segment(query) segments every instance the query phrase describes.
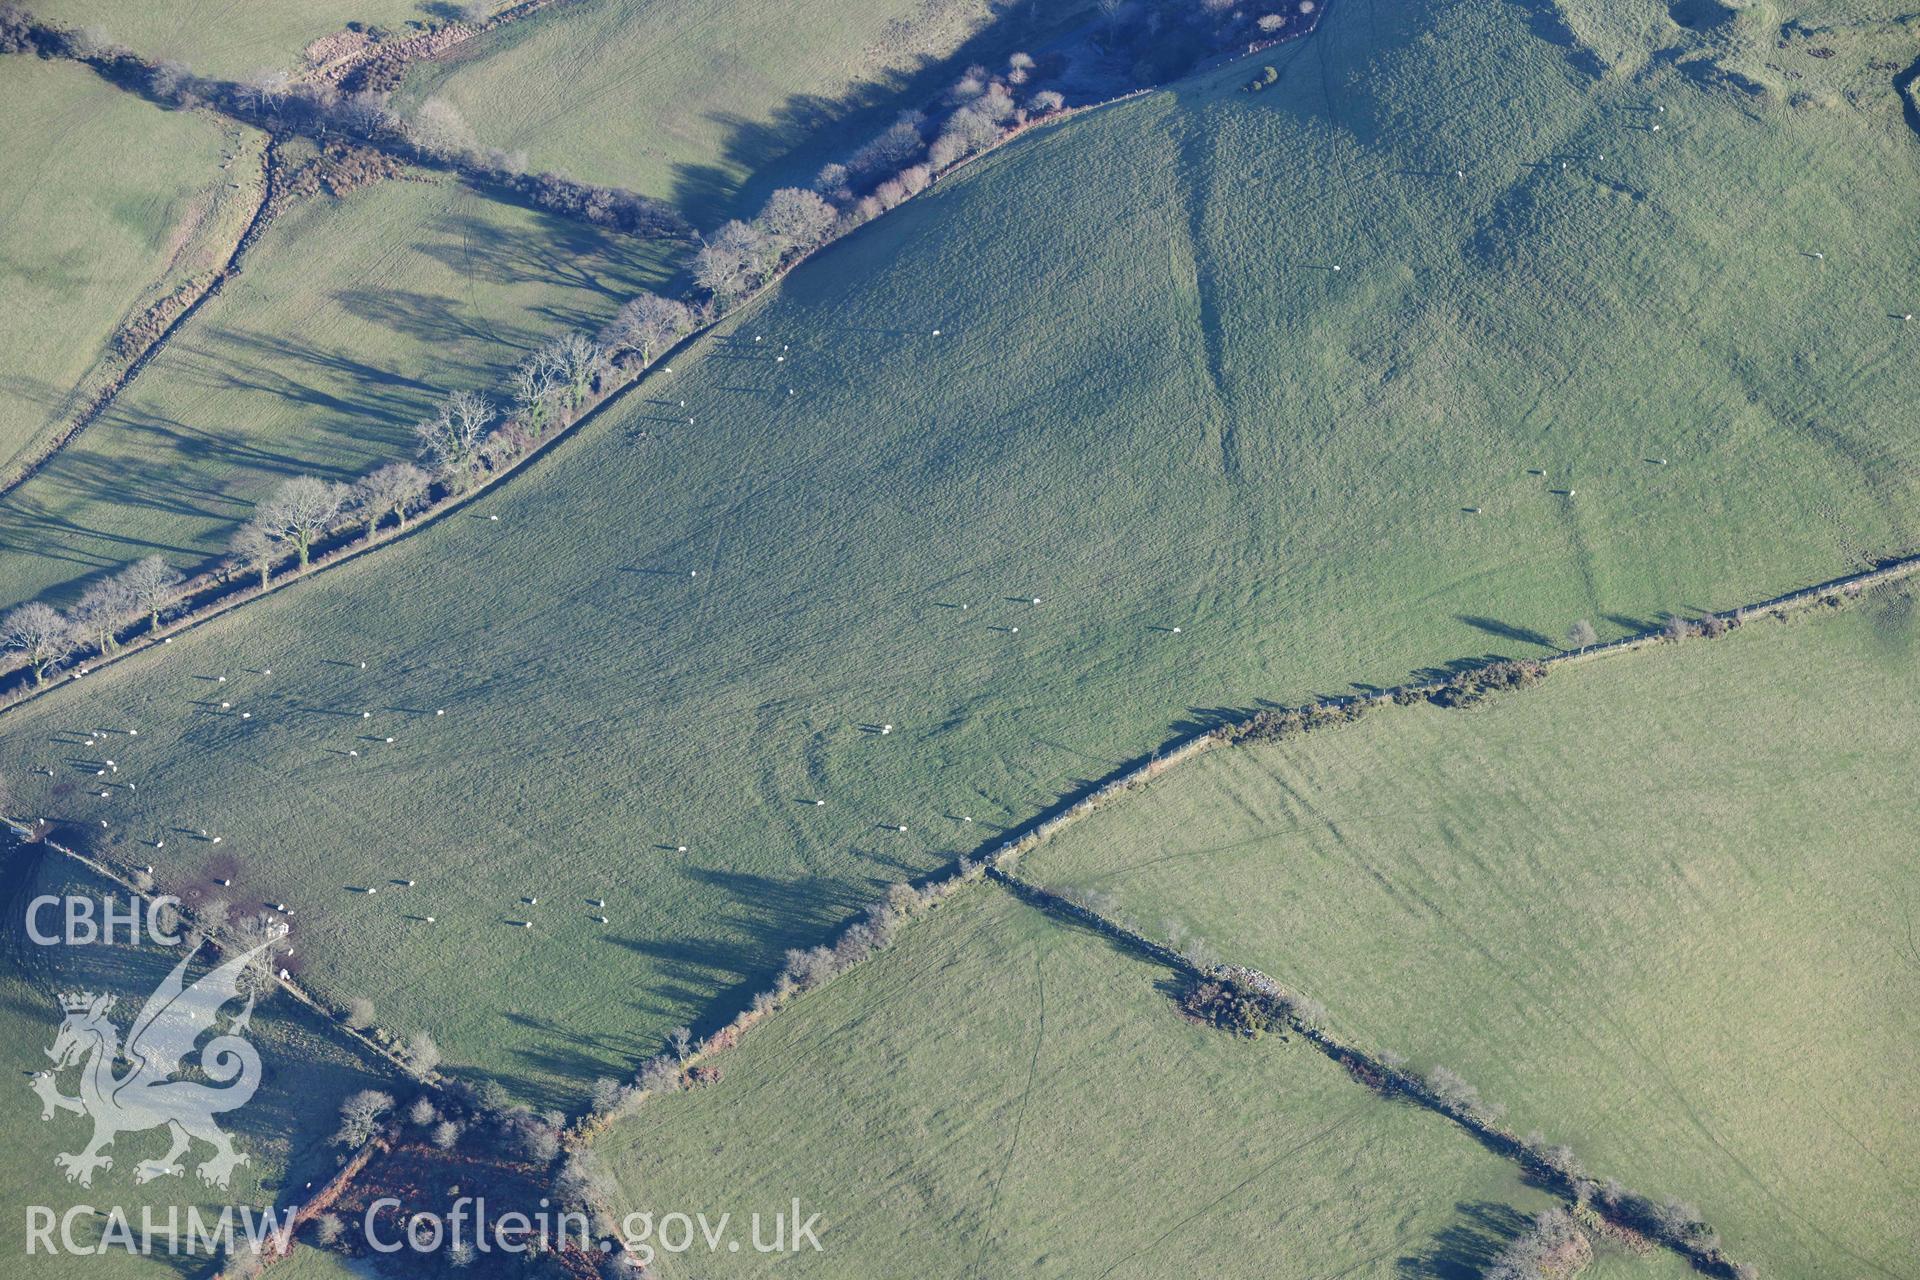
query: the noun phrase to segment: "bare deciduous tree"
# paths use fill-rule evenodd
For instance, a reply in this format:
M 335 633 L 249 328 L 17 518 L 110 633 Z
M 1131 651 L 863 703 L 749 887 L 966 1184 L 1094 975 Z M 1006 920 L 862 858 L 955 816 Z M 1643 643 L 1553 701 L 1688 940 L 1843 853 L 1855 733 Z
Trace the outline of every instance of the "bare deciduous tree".
M 562 1204 L 597 1209 L 609 1203 L 617 1194 L 617 1186 L 593 1151 L 584 1149 L 572 1152 L 563 1164 L 554 1184 L 555 1193 Z
M 348 486 L 302 475 L 283 482 L 268 501 L 256 511 L 255 522 L 273 538 L 293 548 L 300 568 L 308 567 L 312 544 L 335 524 L 349 496 Z
M 349 1001 L 346 1019 L 347 1025 L 352 1028 L 363 1030 L 372 1026 L 375 1020 L 375 1007 L 371 1001 L 363 997 L 358 997 Z
M 695 257 L 695 282 L 724 304 L 731 303 L 752 290 L 764 277 L 777 257 L 766 235 L 757 228 L 736 219 L 724 225 Z
M 956 110 L 948 119 L 942 133 L 929 151 L 930 160 L 936 168 L 944 168 L 993 145 L 999 138 L 1000 130 L 991 117 L 975 105 Z
M 69 657 L 77 646 L 78 638 L 72 625 L 59 611 L 43 603 L 33 602 L 16 607 L 0 623 L 0 648 L 19 650 L 32 670 L 36 686 L 45 682 L 45 677 Z
M 497 411 L 486 395 L 462 390 L 448 397 L 434 417 L 416 425 L 415 432 L 421 443 L 422 456 L 432 462 L 436 470 L 452 484 L 463 486 L 470 477 L 471 466 L 488 427 L 497 416 Z
M 116 634 L 136 614 L 137 605 L 130 590 L 121 577 L 95 582 L 86 590 L 70 612 L 70 620 L 76 631 L 102 655 L 113 652 Z
M 354 1148 L 362 1146 L 377 1134 L 382 1118 L 391 1111 L 395 1101 L 389 1094 L 375 1090 L 361 1090 L 348 1097 L 340 1107 L 341 1125 L 334 1138 L 334 1143 Z
M 410 1064 L 415 1072 L 424 1075 L 431 1072 L 441 1061 L 441 1053 L 432 1036 L 424 1031 L 417 1031 L 410 1036 L 406 1046 L 406 1053 Z
M 1591 1243 L 1566 1209 L 1554 1208 L 1541 1212 L 1527 1231 L 1507 1243 L 1481 1274 L 1488 1280 L 1542 1280 L 1549 1276 L 1572 1274 L 1592 1259 Z
M 650 293 L 642 293 L 623 306 L 608 329 L 607 338 L 609 347 L 617 353 L 630 351 L 638 355 L 643 365 L 649 365 L 657 355 L 694 327 L 692 310 L 683 302 L 672 300 Z
M 831 229 L 836 216 L 831 206 L 818 193 L 798 188 L 782 188 L 770 196 L 756 222 L 763 234 L 771 241 L 776 257 L 792 252 L 809 250 L 821 243 Z
M 1569 627 L 1566 638 L 1569 646 L 1579 651 L 1583 652 L 1598 641 L 1597 633 L 1589 621 L 1582 619 L 1577 621 Z
M 618 1079 L 604 1076 L 597 1078 L 590 1094 L 590 1105 L 594 1112 L 603 1114 L 611 1110 L 621 1101 L 626 1091 Z
M 171 602 L 177 589 L 183 580 L 183 575 L 159 556 L 153 555 L 136 562 L 120 575 L 118 581 L 123 584 L 137 608 L 147 615 L 150 633 L 157 631 L 161 610 Z
M 477 139 L 471 127 L 453 104 L 439 97 L 429 97 L 419 108 L 408 127 L 409 136 L 416 146 L 428 154 L 441 157 L 453 157 L 477 147 Z
M 238 570 L 259 572 L 262 591 L 268 587 L 272 563 L 278 551 L 274 536 L 257 521 L 245 524 L 234 533 L 229 541 L 229 565 Z
M 841 181 L 834 186 L 846 185 L 848 171 L 864 179 L 870 179 L 873 175 L 891 171 L 917 158 L 924 152 L 926 146 L 920 132 L 925 118 L 916 111 L 903 116 L 885 131 L 856 151 L 838 175 Z M 827 195 L 830 189 L 822 189 L 817 178 L 816 189 Z M 824 169 L 821 177 L 827 177 Z
M 237 984 L 242 994 L 262 994 L 271 989 L 276 981 L 273 943 L 285 936 L 286 926 L 271 914 L 263 913 L 243 918 L 233 924 L 230 932 L 234 949 L 239 952 L 259 951 L 238 977 Z
M 365 138 L 378 138 L 394 131 L 398 122 L 389 107 L 389 98 L 386 93 L 375 91 L 361 91 L 348 96 L 336 109 L 336 117 L 350 130 Z
M 165 58 L 155 65 L 148 79 L 149 88 L 155 96 L 168 101 L 182 100 L 180 105 L 191 105 L 183 100 L 193 82 L 192 72 L 184 62 Z
M 388 515 L 395 517 L 398 530 L 404 530 L 408 513 L 428 492 L 430 477 L 422 469 L 409 462 L 395 462 L 384 465 L 358 481 L 353 487 L 352 504 L 356 517 L 364 523 L 367 538 L 371 539 L 380 521 Z
M 564 384 L 568 410 L 577 409 L 595 380 L 606 368 L 607 354 L 605 349 L 582 332 L 572 331 L 555 340 L 549 347 Z
M 549 414 L 565 383 L 564 375 L 550 344 L 535 351 L 519 364 L 510 376 L 517 413 L 529 431 L 536 437 L 544 432 Z

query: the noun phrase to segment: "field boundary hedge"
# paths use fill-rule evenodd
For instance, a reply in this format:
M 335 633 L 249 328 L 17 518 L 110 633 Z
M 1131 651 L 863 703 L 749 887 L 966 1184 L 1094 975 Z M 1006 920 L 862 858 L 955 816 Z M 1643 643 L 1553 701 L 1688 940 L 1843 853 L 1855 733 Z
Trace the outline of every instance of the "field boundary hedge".
M 189 319 L 207 302 L 220 293 L 228 281 L 239 273 L 241 259 L 273 217 L 278 164 L 274 139 L 270 135 L 261 155 L 260 199 L 225 259 L 156 335 L 139 348 L 119 372 L 107 380 L 57 434 L 51 436 L 34 456 L 23 461 L 11 476 L 0 483 L 0 499 L 7 496 L 34 478 L 101 417 Z
M 377 539 L 358 536 L 354 527 L 338 529 L 315 542 L 310 565 L 293 573 L 283 572 L 263 586 L 252 585 L 252 574 L 201 568 L 180 585 L 161 628 L 117 635 L 114 650 L 78 661 L 66 679 L 32 684 L 28 663 L 10 654 L 0 656 L 0 714 L 106 665 L 150 649 L 253 600 L 305 580 L 367 552 L 390 545 L 457 510 L 496 487 L 569 436 L 607 405 L 643 382 L 657 368 L 671 373 L 670 360 L 691 354 L 720 327 L 774 292 L 788 274 L 859 227 L 800 252 L 780 265 L 749 293 L 723 310 L 715 310 L 649 360 L 627 363 L 612 361 L 567 417 L 529 442 L 526 448 L 476 472 L 464 489 L 437 488 L 440 495 L 418 509 L 409 523 Z M 993 146 L 957 161 L 938 175 L 945 178 L 1032 130 L 1153 92 L 1144 87 L 1095 103 L 1066 108 L 1012 128 Z M 262 231 L 276 210 L 270 200 L 261 206 L 265 217 L 252 232 Z M 292 556 L 283 552 L 269 567 L 281 570 Z M 36 470 L 51 460 L 58 450 L 35 462 Z M 189 309 L 168 330 L 169 336 L 193 309 Z M 69 433 L 62 442 L 63 448 L 78 433 Z
M 1688 1235 L 1659 1231 L 1649 1219 L 1652 1198 L 1619 1188 L 1606 1192 L 1568 1157 L 1556 1157 L 1539 1142 L 1526 1140 L 1499 1122 L 1497 1115 L 1473 1094 L 1470 1102 L 1457 1100 L 1398 1063 L 1343 1040 L 1325 1029 L 1316 1002 L 1288 991 L 1259 971 L 1232 965 L 1198 963 L 1179 950 L 1097 910 L 996 866 L 987 866 L 986 877 L 1023 902 L 1097 932 L 1142 957 L 1198 981 L 1222 982 L 1251 990 L 1272 1000 L 1291 1029 L 1361 1082 L 1383 1094 L 1401 1098 L 1455 1122 L 1491 1152 L 1520 1165 L 1528 1176 L 1581 1207 L 1589 1207 L 1619 1228 L 1650 1238 L 1679 1254 L 1703 1274 L 1735 1280 L 1749 1273 L 1725 1253 L 1712 1229 L 1695 1220 Z
M 400 1052 L 387 1046 L 367 1031 L 349 1024 L 343 1011 L 332 1008 L 289 977 L 275 976 L 274 986 L 285 991 L 293 1000 L 321 1019 L 326 1026 L 344 1036 L 369 1054 L 392 1065 L 405 1077 L 426 1081 L 434 1080 L 435 1072 L 423 1073 Z M 114 865 L 62 844 L 35 827 L 23 824 L 13 817 L 0 814 L 0 824 L 21 844 L 38 843 L 84 867 L 89 871 L 151 906 L 162 896 L 141 887 Z M 231 958 L 232 945 L 217 933 L 209 931 L 203 941 L 221 956 Z

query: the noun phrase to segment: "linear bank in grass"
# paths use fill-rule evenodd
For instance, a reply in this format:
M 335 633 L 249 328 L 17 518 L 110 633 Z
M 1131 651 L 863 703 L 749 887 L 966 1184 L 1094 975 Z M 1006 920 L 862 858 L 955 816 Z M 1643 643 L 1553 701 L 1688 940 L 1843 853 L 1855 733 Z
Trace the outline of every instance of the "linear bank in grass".
M 1899 173 L 1913 145 L 1897 110 L 1838 112 L 1733 96 L 1655 62 L 1629 83 L 1585 76 L 1556 41 L 1471 6 L 1331 9 L 1314 39 L 1275 53 L 1279 82 L 1255 95 L 1231 67 L 1022 138 L 830 247 L 719 329 L 701 351 L 450 519 L 11 713 L 0 757 L 37 809 L 93 828 L 103 857 L 155 862 L 163 884 L 204 888 L 215 875 L 299 907 L 313 982 L 333 1004 L 361 995 L 442 1043 L 451 1064 L 571 1106 L 600 1074 L 623 1075 L 675 1025 L 720 1023 L 797 948 L 827 938 L 894 881 L 932 869 L 1162 744 L 1272 698 L 1292 706 L 1359 682 L 1385 689 L 1450 658 L 1538 657 L 1580 617 L 1608 636 L 1639 630 L 1665 610 L 1759 599 L 1905 547 L 1913 514 L 1907 330 L 1865 301 L 1900 284 L 1916 219 Z M 93 725 L 138 725 L 138 792 L 102 803 L 30 772 L 81 756 L 59 735 Z M 1883 247 L 1872 260 L 1791 251 L 1813 236 Z M 1655 97 L 1675 123 L 1657 135 L 1639 127 Z M 351 891 L 414 878 L 415 898 Z M 1400 128 L 1420 110 L 1439 131 Z
M 1446 1065 L 1510 1108 L 1515 1131 L 1536 1127 L 1629 1184 L 1681 1191 L 1765 1274 L 1814 1275 L 1834 1266 L 1900 1276 L 1907 1257 L 1892 1195 L 1920 1101 L 1899 1079 L 1915 974 L 1903 940 L 1911 878 L 1905 868 L 1904 722 L 1911 712 L 1916 635 L 1909 589 L 1889 586 L 1845 610 L 1785 623 L 1761 617 L 1724 639 L 1655 647 L 1623 662 L 1567 668 L 1533 692 L 1461 714 L 1414 709 L 1270 745 L 1212 754 L 1079 824 L 1023 861 L 1026 876 L 1099 894 L 1112 909 L 1145 921 L 1171 916 L 1221 949 L 1328 1003 L 1341 1034 L 1409 1056 L 1418 1071 Z

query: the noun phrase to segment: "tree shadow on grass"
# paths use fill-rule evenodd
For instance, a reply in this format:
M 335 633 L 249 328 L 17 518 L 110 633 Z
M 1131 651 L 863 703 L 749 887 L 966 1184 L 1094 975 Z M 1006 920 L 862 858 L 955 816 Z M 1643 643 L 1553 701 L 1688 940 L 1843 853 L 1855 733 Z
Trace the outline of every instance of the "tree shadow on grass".
M 705 1011 L 693 1029 L 703 1036 L 728 1022 L 760 992 L 769 989 L 785 962 L 786 951 L 829 943 L 878 898 L 877 885 L 891 882 L 877 877 L 870 884 L 807 876 L 779 877 L 714 868 L 688 867 L 683 871 L 696 881 L 722 889 L 733 903 L 706 918 L 712 932 L 706 937 L 675 936 L 652 938 L 610 934 L 608 942 L 651 960 L 659 975 L 630 1006 L 648 1019 L 684 1021 L 689 1010 Z M 637 1058 L 658 1051 L 659 1044 L 647 1039 L 632 1046 Z
M 560 286 L 581 303 L 598 302 L 607 312 L 642 288 L 664 288 L 673 274 L 661 245 L 535 210 L 529 215 L 537 224 L 531 234 L 471 212 L 451 212 L 427 228 L 434 237 L 414 243 L 412 250 L 442 263 L 454 276 L 504 286 Z M 544 313 L 554 321 L 579 324 L 587 314 L 584 309 L 565 311 L 548 308 Z
M 1471 627 L 1496 637 L 1539 647 L 1557 653 L 1560 647 L 1540 631 L 1481 616 L 1461 614 L 1456 616 L 1457 620 Z
M 866 141 L 884 131 L 902 111 L 925 108 L 976 62 L 999 71 L 1014 51 L 1037 52 L 1042 45 L 1088 25 L 1086 11 L 1073 12 L 1061 21 L 1044 22 L 1033 5 L 1009 5 L 949 54 L 937 57 L 922 53 L 906 59 L 898 70 L 857 83 L 838 95 L 794 94 L 759 120 L 728 111 L 709 111 L 707 120 L 727 133 L 718 164 L 677 164 L 668 201 L 695 225 L 710 227 L 729 217 L 749 217 L 776 187 L 806 184 L 823 164 L 842 161 Z
M 1396 1260 L 1395 1274 L 1405 1280 L 1477 1280 L 1502 1248 L 1528 1228 L 1531 1219 L 1510 1205 L 1486 1200 L 1456 1204 L 1459 1220 L 1438 1232 L 1423 1252 Z

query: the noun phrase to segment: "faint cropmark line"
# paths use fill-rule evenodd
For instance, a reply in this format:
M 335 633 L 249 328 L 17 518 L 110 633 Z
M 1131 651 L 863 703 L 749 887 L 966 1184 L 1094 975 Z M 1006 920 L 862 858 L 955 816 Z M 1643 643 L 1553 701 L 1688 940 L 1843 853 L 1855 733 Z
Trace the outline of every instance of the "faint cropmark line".
M 196 949 L 190 949 L 147 1000 L 129 1029 L 125 1044 L 109 1015 L 117 998 L 88 992 L 60 997 L 65 1016 L 48 1054 L 54 1069 L 35 1073 L 30 1084 L 41 1100 L 43 1122 L 64 1111 L 94 1119 L 92 1140 L 79 1152 L 57 1154 L 53 1160 L 71 1182 L 90 1187 L 96 1169 L 112 1170 L 113 1158 L 103 1153 L 119 1135 L 165 1127 L 172 1145 L 160 1159 L 141 1160 L 135 1167 L 135 1182 L 184 1174 L 183 1160 L 196 1140 L 213 1148 L 213 1154 L 196 1168 L 199 1178 L 210 1187 L 225 1189 L 235 1168 L 249 1162 L 217 1124 L 214 1117 L 244 1106 L 262 1081 L 260 1055 L 245 1038 L 259 987 L 249 976 L 258 956 L 274 944 L 272 939 L 229 960 L 187 987 L 183 977 Z M 215 1030 L 221 1008 L 244 995 L 246 1004 L 236 1018 L 203 1046 L 196 1045 L 202 1035 Z M 199 1073 L 213 1084 L 179 1079 L 184 1059 L 197 1054 Z M 59 1075 L 78 1066 L 78 1096 L 60 1093 Z M 117 1061 L 131 1064 L 116 1075 Z

